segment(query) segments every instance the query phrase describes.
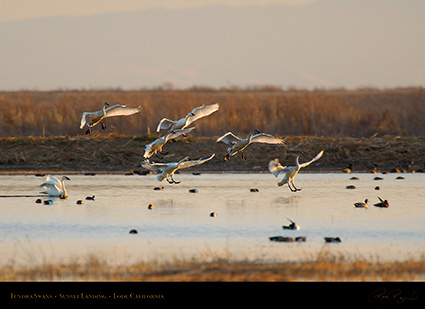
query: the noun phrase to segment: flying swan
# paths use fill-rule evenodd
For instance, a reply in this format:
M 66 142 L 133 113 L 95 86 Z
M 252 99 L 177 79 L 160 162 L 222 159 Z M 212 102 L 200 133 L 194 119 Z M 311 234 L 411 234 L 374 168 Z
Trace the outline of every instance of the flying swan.
M 172 130 L 179 129 L 184 129 L 192 123 L 197 120 L 203 117 L 207 116 L 211 114 L 219 109 L 219 103 L 215 103 L 213 104 L 204 106 L 204 105 L 195 108 L 190 112 L 183 118 L 176 121 L 164 118 L 160 121 L 157 128 L 157 133 L 162 129 L 168 129 Z
M 299 158 L 302 154 L 298 155 L 296 158 L 296 165 L 287 167 L 280 164 L 278 159 L 270 160 L 268 167 L 270 172 L 276 177 L 280 174 L 284 174 L 283 179 L 278 183 L 278 187 L 288 183 L 288 187 L 292 192 L 296 192 L 302 190 L 295 187 L 294 183 L 294 179 L 297 174 L 301 168 L 305 167 L 318 160 L 322 157 L 323 153 L 323 149 L 311 160 L 307 162 L 300 164 L 299 162 Z M 291 183 L 294 189 L 292 189 L 290 185 Z
M 247 138 L 240 138 L 236 136 L 232 133 L 228 132 L 222 136 L 217 139 L 216 143 L 223 142 L 231 146 L 227 150 L 227 154 L 224 159 L 226 161 L 230 160 L 230 156 L 234 156 L 239 152 L 241 152 L 241 160 L 245 162 L 246 158 L 243 151 L 246 147 L 252 143 L 256 143 L 279 144 L 284 144 L 284 140 L 265 133 L 261 133 L 257 130 L 253 130 Z
M 80 125 L 80 129 L 84 129 L 83 128 L 86 124 L 88 128 L 85 134 L 90 134 L 91 132 L 90 128 L 100 123 L 104 131 L 108 128 L 103 124 L 102 120 L 105 118 L 117 116 L 127 116 L 132 115 L 138 113 L 142 110 L 141 106 L 135 107 L 127 107 L 126 105 L 122 105 L 118 104 L 107 108 L 105 107 L 110 105 L 106 101 L 103 105 L 101 110 L 93 112 L 83 112 Z
M 181 182 L 176 182 L 173 177 L 174 173 L 179 169 L 183 168 L 187 168 L 198 165 L 202 164 L 212 159 L 216 155 L 214 154 L 208 158 L 189 161 L 189 157 L 187 156 L 181 160 L 177 162 L 167 163 L 151 163 L 147 161 L 141 163 L 141 166 L 152 171 L 159 171 L 162 173 L 157 176 L 157 181 L 162 181 L 165 179 L 171 184 L 178 184 Z
M 192 127 L 191 128 L 187 128 L 182 130 L 181 129 L 177 129 L 169 132 L 163 136 L 158 138 L 149 144 L 145 145 L 145 152 L 143 156 L 146 159 L 150 158 L 151 156 L 155 154 L 159 159 L 163 159 L 157 155 L 159 153 L 163 155 L 164 155 L 168 154 L 162 152 L 162 148 L 169 140 L 173 140 L 190 132 L 196 128 Z
M 48 194 L 50 196 L 54 196 L 66 199 L 68 197 L 64 182 L 66 180 L 71 180 L 67 176 L 63 176 L 59 179 L 53 176 L 48 175 L 45 182 L 40 185 L 39 188 L 44 188 L 42 189 L 46 190 L 40 193 Z

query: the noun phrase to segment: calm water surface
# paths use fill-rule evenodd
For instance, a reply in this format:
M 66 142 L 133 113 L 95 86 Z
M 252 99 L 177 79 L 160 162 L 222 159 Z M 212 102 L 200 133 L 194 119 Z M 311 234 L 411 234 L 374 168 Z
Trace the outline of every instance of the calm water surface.
M 45 262 L 95 255 L 104 258 L 111 263 L 119 263 L 143 261 L 166 261 L 191 258 L 202 259 L 222 258 L 269 261 L 310 259 L 317 257 L 321 251 L 382 261 L 425 257 L 425 174 L 366 174 L 300 173 L 294 183 L 303 190 L 294 194 L 286 187 L 277 187 L 278 179 L 269 174 L 204 174 L 196 176 L 189 173 L 175 175 L 176 181 L 183 181 L 178 185 L 171 185 L 166 182 L 159 183 L 154 176 L 98 175 L 94 176 L 70 175 L 71 181 L 66 182 L 69 198 L 65 200 L 54 199 L 54 205 L 35 204 L 43 178 L 32 176 L 0 176 L 0 263 L 28 263 Z M 307 241 L 303 243 L 278 243 L 269 241 L 269 236 L 307 236 Z M 299 231 L 282 230 L 282 225 L 290 224 L 288 217 L 301 226 Z M 390 201 L 390 207 L 384 209 L 373 206 L 378 200 L 377 196 Z M 369 198 L 369 209 L 356 209 L 353 204 Z M 338 244 L 324 244 L 324 237 L 340 237 L 342 242 Z M 85 200 L 86 196 L 96 195 L 94 201 Z M 345 189 L 347 185 L 357 186 L 354 190 Z M 77 205 L 76 200 L 84 200 L 84 205 Z M 210 212 L 216 212 L 218 217 L 209 217 Z M 131 229 L 137 230 L 138 234 L 128 234 Z M 149 211 L 148 204 L 153 204 L 156 208 Z M 191 188 L 196 188 L 198 193 L 189 193 Z M 250 188 L 257 188 L 260 192 L 250 192 Z M 404 180 L 395 180 L 399 176 L 404 176 Z M 384 180 L 373 180 L 377 175 Z M 153 190 L 162 185 L 164 190 Z M 360 180 L 350 180 L 354 175 Z

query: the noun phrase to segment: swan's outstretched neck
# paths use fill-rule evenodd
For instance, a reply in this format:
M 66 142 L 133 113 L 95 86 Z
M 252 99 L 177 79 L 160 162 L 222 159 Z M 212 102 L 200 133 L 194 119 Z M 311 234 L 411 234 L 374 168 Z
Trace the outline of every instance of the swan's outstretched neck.
M 104 115 L 106 112 L 106 106 L 109 106 L 109 103 L 105 102 L 102 107 L 102 111 Z
M 248 141 L 251 142 L 252 138 L 255 134 L 260 133 L 260 131 L 256 129 L 254 130 L 250 133 L 248 137 Z
M 297 169 L 299 169 L 300 168 L 299 159 L 301 155 L 298 155 L 296 158 L 296 163 L 295 161 Z

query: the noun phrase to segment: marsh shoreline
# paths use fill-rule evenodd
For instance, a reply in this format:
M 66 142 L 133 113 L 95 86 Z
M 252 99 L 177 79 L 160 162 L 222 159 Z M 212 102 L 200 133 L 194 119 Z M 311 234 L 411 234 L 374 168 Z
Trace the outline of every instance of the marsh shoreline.
M 261 144 L 252 144 L 245 151 L 247 161 L 241 161 L 239 155 L 233 156 L 229 162 L 224 161 L 227 145 L 215 142 L 216 137 L 190 137 L 167 143 L 162 151 L 169 152 L 161 160 L 154 156 L 150 159 L 155 162 L 174 162 L 188 155 L 194 159 L 207 157 L 216 152 L 216 157 L 206 164 L 182 172 L 186 173 L 199 172 L 230 173 L 249 172 L 268 173 L 267 166 L 271 159 L 278 158 L 283 165 L 293 165 L 296 156 L 302 151 L 306 154 L 299 161 L 308 161 L 321 150 L 325 151 L 324 156 L 303 172 L 341 172 L 351 164 L 353 172 L 424 172 L 425 137 L 409 137 L 391 136 L 364 138 L 300 136 L 285 136 L 285 146 Z M 95 134 L 91 136 L 17 137 L 0 138 L 0 174 L 29 174 L 66 172 L 70 174 L 143 174 L 147 172 L 139 165 L 143 160 L 144 146 L 158 137 L 154 135 L 133 136 L 110 134 L 103 135 Z

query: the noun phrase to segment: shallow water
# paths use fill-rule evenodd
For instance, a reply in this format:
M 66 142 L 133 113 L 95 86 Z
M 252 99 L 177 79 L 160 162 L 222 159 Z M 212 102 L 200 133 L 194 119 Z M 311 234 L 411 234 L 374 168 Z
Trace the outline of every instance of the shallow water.
M 72 175 L 70 181 L 66 182 L 69 198 L 65 200 L 54 199 L 54 205 L 35 204 L 39 191 L 38 186 L 45 178 L 30 176 L 0 176 L 0 263 L 39 263 L 94 255 L 113 263 L 120 263 L 144 261 L 169 261 L 192 258 L 205 260 L 217 258 L 270 261 L 312 259 L 325 252 L 383 261 L 425 257 L 425 245 L 425 174 L 371 174 L 299 173 L 294 183 L 303 190 L 294 194 L 286 187 L 277 187 L 278 180 L 270 174 L 204 174 L 196 176 L 189 173 L 175 175 L 175 179 L 182 182 L 178 185 L 171 185 L 166 182 L 159 183 L 154 175 L 143 176 L 103 175 L 90 176 Z M 269 237 L 278 235 L 293 237 L 306 236 L 308 241 L 301 243 L 286 243 L 270 242 Z M 301 226 L 299 231 L 283 230 L 281 226 L 290 224 L 288 217 Z M 373 206 L 378 200 L 377 196 L 389 200 L 390 207 L 384 209 Z M 354 208 L 353 203 L 369 199 L 369 209 Z M 324 237 L 340 237 L 343 242 L 336 244 L 325 244 Z M 86 196 L 96 195 L 94 201 L 85 200 Z M 357 189 L 347 190 L 346 185 L 355 185 Z M 196 188 L 198 193 L 189 193 L 190 188 Z M 77 205 L 76 200 L 84 200 L 84 205 Z M 136 229 L 138 234 L 129 234 L 130 229 Z M 156 208 L 149 211 L 148 204 L 153 204 Z M 218 217 L 210 217 L 210 212 L 216 212 Z M 250 192 L 250 188 L 257 188 L 260 192 Z M 385 178 L 379 181 L 373 180 L 376 176 Z M 152 189 L 162 186 L 164 190 L 157 191 Z M 360 180 L 348 180 L 355 175 Z M 405 180 L 395 180 L 399 176 L 403 176 Z

